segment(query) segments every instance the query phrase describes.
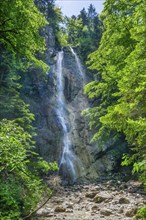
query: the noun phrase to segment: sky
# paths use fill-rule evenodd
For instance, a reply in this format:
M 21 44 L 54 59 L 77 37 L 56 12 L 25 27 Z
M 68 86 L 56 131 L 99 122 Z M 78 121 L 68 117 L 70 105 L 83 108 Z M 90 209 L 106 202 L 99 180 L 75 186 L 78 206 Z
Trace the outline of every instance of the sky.
M 102 11 L 103 7 L 104 0 L 91 0 L 93 1 L 85 0 L 56 0 L 55 2 L 57 6 L 59 6 L 62 10 L 63 14 L 70 17 L 73 15 L 79 15 L 80 12 L 83 8 L 88 9 L 89 5 L 92 4 L 93 4 L 96 9 L 96 11 L 98 14 Z

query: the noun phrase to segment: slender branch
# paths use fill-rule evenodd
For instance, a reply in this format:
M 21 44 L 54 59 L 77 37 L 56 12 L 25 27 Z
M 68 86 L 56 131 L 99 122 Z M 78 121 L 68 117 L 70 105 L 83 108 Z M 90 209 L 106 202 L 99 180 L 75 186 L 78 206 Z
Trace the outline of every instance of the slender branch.
M 56 188 L 56 179 L 54 179 L 55 181 L 54 182 L 52 191 L 49 196 L 47 200 L 40 206 L 32 212 L 27 216 L 22 219 L 27 220 L 28 219 L 32 216 L 46 204 L 50 199 L 54 193 Z
M 54 189 L 53 188 L 52 192 L 49 197 L 42 205 L 32 212 L 27 216 L 22 219 L 25 219 L 23 220 L 28 219 L 32 216 L 46 204 L 50 199 L 51 198 L 53 193 L 54 193 Z

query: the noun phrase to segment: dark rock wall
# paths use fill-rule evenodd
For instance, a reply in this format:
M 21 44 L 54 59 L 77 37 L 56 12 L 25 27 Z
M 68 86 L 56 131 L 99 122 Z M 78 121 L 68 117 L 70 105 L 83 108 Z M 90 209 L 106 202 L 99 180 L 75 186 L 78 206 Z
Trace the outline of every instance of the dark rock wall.
M 33 70 L 32 73 L 26 73 L 22 78 L 23 84 L 22 95 L 26 103 L 30 104 L 30 109 L 34 114 L 36 119 L 34 122 L 34 126 L 36 127 L 36 131 L 37 135 L 36 140 L 37 150 L 42 157 L 46 160 L 50 162 L 55 160 L 59 163 L 61 158 L 62 148 L 62 129 L 56 114 L 56 98 L 57 96 L 56 91 L 57 91 L 56 84 L 56 65 L 57 55 L 58 49 L 55 48 L 55 39 L 52 33 L 51 27 L 46 30 L 46 36 L 48 48 L 46 52 L 46 61 L 50 67 L 49 73 L 45 76 L 41 74 L 38 70 Z M 99 147 L 97 144 L 93 145 L 90 144 L 90 140 L 91 138 L 87 128 L 87 126 L 81 113 L 89 105 L 87 99 L 83 94 L 83 84 L 81 76 L 79 74 L 75 60 L 69 48 L 64 48 L 63 72 L 64 82 L 64 93 L 66 101 L 66 109 L 69 121 L 69 133 L 72 145 L 72 149 L 77 157 L 78 162 L 77 173 L 77 177 L 82 179 L 86 178 L 93 179 L 97 178 L 101 175 L 112 170 L 114 165 L 117 158 L 112 155 L 112 151 L 107 150 L 106 146 L 104 152 Z

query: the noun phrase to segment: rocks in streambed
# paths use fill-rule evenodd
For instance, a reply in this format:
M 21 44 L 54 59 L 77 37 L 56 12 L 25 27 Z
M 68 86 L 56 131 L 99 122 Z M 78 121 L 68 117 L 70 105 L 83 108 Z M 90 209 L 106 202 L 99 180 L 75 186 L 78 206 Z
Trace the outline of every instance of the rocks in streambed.
M 107 209 L 103 209 L 100 211 L 100 215 L 101 214 L 105 216 L 110 216 L 112 214 L 111 210 Z
M 119 199 L 119 204 L 129 204 L 131 202 L 126 198 L 123 197 Z
M 146 200 L 145 195 L 136 193 L 129 193 L 126 188 L 125 190 L 117 188 L 114 186 L 109 187 L 111 183 L 105 184 L 98 183 L 78 186 L 80 185 L 74 186 L 66 187 L 64 191 L 60 193 L 59 192 L 53 197 L 50 200 L 45 206 L 38 211 L 37 217 L 31 220 L 72 220 L 130 220 L 134 219 L 134 217 L 138 208 L 143 206 Z M 122 182 L 121 185 L 125 185 Z
M 37 214 L 37 216 L 51 217 L 55 214 L 54 213 L 53 209 L 49 208 L 42 208 L 38 210 L 36 214 Z
M 71 209 L 73 209 L 73 203 L 70 203 L 66 205 L 66 208 Z
M 95 197 L 97 194 L 97 192 L 89 192 L 88 194 L 87 192 L 85 196 L 88 198 L 92 198 L 91 199 Z
M 106 200 L 106 198 L 102 196 L 98 195 L 96 195 L 93 200 L 95 203 L 100 203 Z
M 135 206 L 134 208 L 130 208 L 126 211 L 125 216 L 129 217 L 133 217 L 136 213 L 137 212 L 137 208 Z
M 65 208 L 61 206 L 57 206 L 54 211 L 55 212 L 65 212 L 67 210 Z
M 94 211 L 98 211 L 99 209 L 100 208 L 96 205 L 92 206 L 91 210 Z
M 106 193 L 107 194 L 100 193 L 102 194 L 96 194 L 96 195 L 93 199 L 94 202 L 96 203 L 100 203 L 104 201 L 106 203 L 107 203 L 112 200 L 113 197 L 110 195 Z

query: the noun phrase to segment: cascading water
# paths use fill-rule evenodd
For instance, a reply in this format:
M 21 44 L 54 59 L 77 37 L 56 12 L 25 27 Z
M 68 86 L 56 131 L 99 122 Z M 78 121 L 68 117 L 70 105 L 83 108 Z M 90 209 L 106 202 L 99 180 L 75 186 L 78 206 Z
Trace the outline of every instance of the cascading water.
M 87 81 L 86 74 L 83 68 L 79 58 L 78 56 L 72 47 L 70 47 L 70 50 L 75 59 L 76 64 L 78 72 L 79 77 L 82 79 L 81 91 L 80 91 L 82 95 L 83 95 L 83 91 L 84 87 L 87 83 Z M 82 97 L 82 102 L 80 107 L 81 111 L 82 111 L 87 108 L 88 108 L 88 102 L 85 96 L 83 96 Z
M 83 82 L 83 85 L 84 87 L 87 82 L 86 76 L 84 71 L 83 70 L 81 63 L 79 58 L 71 46 L 70 48 L 71 52 L 75 58 L 75 62 L 76 61 L 79 73 L 79 74 L 82 78 Z
M 67 115 L 66 104 L 65 98 L 64 95 L 64 90 L 63 71 L 62 65 L 63 61 L 63 51 L 62 51 L 58 53 L 57 66 L 56 73 L 57 71 L 57 108 L 56 113 L 57 111 L 57 116 L 62 127 L 63 134 L 62 143 L 62 154 L 60 164 L 60 174 L 63 176 L 64 180 L 65 178 L 69 178 L 74 181 L 76 179 L 75 162 L 76 158 L 72 150 L 72 145 L 70 140 L 69 129 L 69 123 Z

